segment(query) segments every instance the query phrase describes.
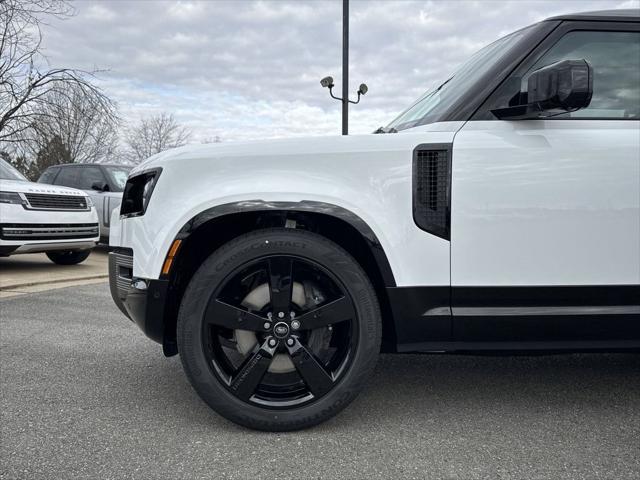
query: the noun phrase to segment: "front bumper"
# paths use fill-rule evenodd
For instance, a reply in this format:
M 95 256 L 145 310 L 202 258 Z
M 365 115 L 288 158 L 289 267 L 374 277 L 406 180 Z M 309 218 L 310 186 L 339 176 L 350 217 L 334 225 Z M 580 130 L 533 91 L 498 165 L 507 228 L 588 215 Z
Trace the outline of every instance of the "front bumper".
M 92 249 L 97 243 L 99 236 L 99 227 L 97 223 L 83 224 L 56 224 L 0 223 L 0 256 L 27 253 L 39 253 L 60 250 L 68 251 Z
M 6 204 L 0 204 L 0 255 L 7 255 L 21 253 L 37 253 L 55 250 L 80 250 L 93 248 L 99 239 L 99 224 L 95 208 L 83 211 L 42 211 L 25 209 L 22 205 Z
M 43 253 L 53 251 L 85 250 L 94 248 L 97 243 L 97 239 L 93 239 L 88 241 L 73 241 L 50 243 L 45 242 L 37 243 L 33 243 L 18 245 L 7 242 L 0 242 L 0 256 L 7 256 L 16 254 L 31 253 Z
M 142 279 L 133 277 L 133 253 L 131 249 L 117 248 L 109 254 L 109 275 L 111 295 L 118 308 L 144 332 L 151 339 L 162 344 L 165 335 L 164 320 L 165 303 L 168 284 L 168 280 L 156 280 Z

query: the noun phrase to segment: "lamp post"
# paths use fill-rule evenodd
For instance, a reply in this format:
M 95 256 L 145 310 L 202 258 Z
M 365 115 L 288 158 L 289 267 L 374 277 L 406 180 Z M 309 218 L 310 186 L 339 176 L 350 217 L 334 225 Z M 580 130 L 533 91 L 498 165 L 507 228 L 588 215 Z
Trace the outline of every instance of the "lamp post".
M 349 0 L 343 0 L 343 17 L 342 56 L 342 135 L 348 135 L 348 109 L 349 67 Z
M 342 105 L 342 135 L 348 135 L 348 109 L 349 103 L 355 104 L 359 103 L 361 95 L 365 95 L 368 90 L 367 84 L 362 83 L 357 92 L 357 100 L 353 101 L 348 99 L 349 77 L 349 0 L 343 0 L 343 16 L 342 57 L 342 98 L 334 96 L 332 90 L 334 86 L 333 78 L 329 76 L 322 79 L 320 83 L 322 87 L 329 88 L 330 96 L 335 99 L 341 101 Z

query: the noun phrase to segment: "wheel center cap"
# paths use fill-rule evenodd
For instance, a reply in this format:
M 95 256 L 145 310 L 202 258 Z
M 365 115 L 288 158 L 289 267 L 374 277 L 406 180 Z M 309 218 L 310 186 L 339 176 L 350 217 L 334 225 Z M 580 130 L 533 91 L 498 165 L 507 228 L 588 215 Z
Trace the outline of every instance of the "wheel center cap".
M 276 337 L 281 338 L 285 338 L 289 333 L 289 326 L 284 322 L 278 322 L 274 327 L 273 331 Z

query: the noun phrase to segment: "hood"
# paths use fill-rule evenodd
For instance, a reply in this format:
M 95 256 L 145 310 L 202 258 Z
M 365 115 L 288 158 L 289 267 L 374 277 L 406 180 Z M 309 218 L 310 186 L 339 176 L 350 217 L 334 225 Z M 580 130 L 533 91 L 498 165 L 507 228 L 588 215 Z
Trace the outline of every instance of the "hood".
M 277 154 L 307 153 L 316 153 L 348 149 L 351 143 L 353 147 L 354 140 L 361 136 L 352 135 L 347 137 L 336 137 L 332 136 L 318 137 L 300 137 L 228 142 L 185 146 L 167 150 L 150 157 L 132 170 L 131 174 L 170 162 L 185 159 L 207 158 L 211 159 L 227 157 L 266 156 Z M 378 135 L 366 135 L 366 137 L 375 137 Z
M 299 156 L 301 160 L 310 155 L 321 154 L 353 153 L 371 151 L 390 151 L 401 150 L 414 147 L 417 141 L 423 143 L 426 133 L 456 132 L 465 122 L 441 122 L 404 130 L 399 133 L 387 134 L 366 134 L 341 136 L 301 137 L 247 141 L 227 142 L 199 145 L 189 145 L 165 151 L 150 157 L 133 169 L 130 175 L 174 161 L 178 162 L 187 159 L 204 159 L 252 157 Z
M 87 194 L 83 191 L 67 187 L 44 184 L 26 181 L 20 181 L 0 179 L 0 190 L 4 191 L 22 193 L 30 193 L 51 194 L 60 195 L 83 196 L 87 196 Z

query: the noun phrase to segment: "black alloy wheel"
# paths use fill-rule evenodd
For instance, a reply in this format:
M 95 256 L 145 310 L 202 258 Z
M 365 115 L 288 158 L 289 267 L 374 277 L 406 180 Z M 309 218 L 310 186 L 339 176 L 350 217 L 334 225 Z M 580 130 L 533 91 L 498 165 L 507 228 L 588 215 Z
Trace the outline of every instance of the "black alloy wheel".
M 348 294 L 333 276 L 319 265 L 301 257 L 270 255 L 235 270 L 214 294 L 206 310 L 203 337 L 205 353 L 215 372 L 232 393 L 242 400 L 274 408 L 285 408 L 317 399 L 330 391 L 348 364 L 357 336 L 356 311 Z M 252 304 L 247 308 L 248 298 L 259 296 L 262 290 L 270 300 L 267 304 Z M 271 367 L 275 358 L 278 367 Z M 248 349 L 246 343 L 252 343 Z
M 380 315 L 373 288 L 358 263 L 339 247 L 320 236 L 304 231 L 276 229 L 260 231 L 240 237 L 214 253 L 195 274 L 185 294 L 179 316 L 178 343 L 185 370 L 196 390 L 215 410 L 235 422 L 253 428 L 269 430 L 291 430 L 316 424 L 335 414 L 354 398 L 375 363 L 380 343 Z

